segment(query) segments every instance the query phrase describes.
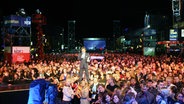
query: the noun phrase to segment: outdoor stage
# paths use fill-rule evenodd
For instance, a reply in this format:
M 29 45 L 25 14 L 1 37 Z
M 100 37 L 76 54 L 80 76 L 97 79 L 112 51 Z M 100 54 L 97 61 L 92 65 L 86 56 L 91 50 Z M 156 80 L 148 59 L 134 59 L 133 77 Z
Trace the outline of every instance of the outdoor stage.
M 20 85 L 0 85 L 0 104 L 27 104 L 27 102 L 29 94 L 29 84 L 22 84 Z

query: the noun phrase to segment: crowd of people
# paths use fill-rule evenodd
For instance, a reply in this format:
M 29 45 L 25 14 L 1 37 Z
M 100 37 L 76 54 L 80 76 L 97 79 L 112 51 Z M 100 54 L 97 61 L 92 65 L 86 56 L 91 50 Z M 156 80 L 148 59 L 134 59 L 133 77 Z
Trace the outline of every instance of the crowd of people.
M 109 53 L 107 52 L 102 54 L 100 53 L 89 53 L 90 56 L 102 56 L 104 57 L 99 59 L 97 58 L 91 59 L 88 65 L 89 80 L 86 76 L 85 70 L 81 76 L 79 76 L 80 70 L 80 61 L 78 58 L 78 53 L 66 53 L 55 55 L 47 55 L 44 59 L 36 60 L 30 60 L 29 62 L 21 63 L 16 63 L 10 64 L 5 61 L 0 63 L 0 85 L 10 85 L 17 84 L 28 83 L 32 82 L 36 80 L 43 79 L 49 82 L 48 90 L 50 85 L 53 85 L 53 81 L 56 86 L 57 92 L 55 95 L 49 96 L 54 100 L 53 103 L 42 99 L 43 102 L 47 102 L 48 104 L 184 104 L 184 63 L 182 58 L 178 57 L 165 55 L 155 56 L 145 56 L 137 54 L 129 53 Z M 48 99 L 48 95 L 44 94 L 44 99 Z M 82 76 L 82 81 L 79 80 Z M 50 95 L 53 93 L 49 91 Z

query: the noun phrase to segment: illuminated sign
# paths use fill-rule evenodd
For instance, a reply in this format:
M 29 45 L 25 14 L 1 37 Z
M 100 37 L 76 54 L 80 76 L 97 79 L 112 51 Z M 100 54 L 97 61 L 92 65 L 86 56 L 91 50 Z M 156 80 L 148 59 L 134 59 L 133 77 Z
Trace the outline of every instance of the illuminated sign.
M 169 40 L 172 40 L 170 41 L 175 40 L 173 41 L 178 40 L 178 30 L 176 29 L 170 29 L 170 33 Z
M 184 29 L 181 29 L 181 37 L 184 37 Z
M 7 26 L 18 26 L 27 27 L 31 27 L 31 17 L 24 17 L 13 15 L 6 17 L 4 21 L 4 25 Z
M 143 49 L 144 53 L 142 53 L 146 56 L 155 56 L 155 47 L 144 47 Z

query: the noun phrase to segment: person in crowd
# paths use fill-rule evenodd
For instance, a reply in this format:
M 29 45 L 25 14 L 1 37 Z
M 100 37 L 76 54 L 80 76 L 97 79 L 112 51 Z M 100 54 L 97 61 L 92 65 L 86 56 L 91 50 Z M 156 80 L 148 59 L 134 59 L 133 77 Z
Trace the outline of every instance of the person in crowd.
M 165 89 L 164 81 L 162 80 L 160 80 L 156 83 L 158 83 L 157 86 L 157 95 L 155 97 L 155 103 L 158 104 L 167 104 L 167 95 L 169 91 L 166 87 Z
M 94 76 L 93 81 L 90 87 L 91 91 L 90 90 L 91 96 L 91 103 L 96 101 L 98 99 L 97 96 L 97 90 L 99 83 L 97 77 L 95 77 Z
M 143 82 L 141 86 L 141 91 L 137 93 L 136 100 L 138 103 L 139 104 L 154 104 L 154 99 L 155 99 L 153 94 L 148 91 L 149 88 L 148 87 L 146 82 Z
M 154 87 L 153 80 L 149 79 L 147 79 L 147 81 L 148 91 L 154 95 L 154 97 L 155 99 L 158 92 L 159 91 L 155 88 L 157 87 Z
M 122 91 L 129 86 L 129 85 L 128 81 L 121 81 L 119 85 L 119 87 L 121 88 L 121 92 Z
M 94 102 L 90 102 L 93 104 L 101 104 L 102 103 L 102 99 L 105 94 L 108 93 L 106 89 L 105 90 L 105 85 L 103 84 L 99 84 L 97 87 L 97 92 L 96 96 L 97 100 Z
M 91 103 L 92 104 L 102 104 L 102 100 L 103 96 L 102 94 L 98 94 L 98 96 L 96 97 L 98 97 L 96 101 Z
M 113 94 L 112 97 L 112 103 L 115 104 L 121 104 L 121 96 L 117 94 Z
M 100 104 L 113 104 L 111 96 L 111 94 L 107 92 L 107 93 L 104 94 L 102 98 L 102 103 Z
M 91 98 L 89 97 L 89 93 L 90 91 L 88 83 L 84 80 L 82 80 L 80 86 L 81 84 L 81 91 L 80 95 L 81 93 L 80 98 L 80 104 L 90 104 Z
M 49 102 L 46 104 L 58 104 L 58 102 L 61 102 L 57 99 L 59 91 L 58 88 L 58 86 L 59 82 L 57 78 L 54 78 L 50 79 L 51 83 L 50 82 L 48 89 L 46 91 L 46 100 L 43 102 Z
M 176 96 L 177 90 L 178 90 L 176 86 L 171 86 L 170 89 L 169 94 L 167 98 L 167 103 L 170 104 L 174 104 L 176 101 Z
M 163 93 L 159 93 L 156 97 L 155 103 L 158 104 L 167 104 L 167 103 L 164 99 L 164 95 L 161 94 Z
M 43 102 L 45 101 L 43 100 L 48 101 L 45 96 L 45 94 L 49 86 L 50 82 L 42 78 L 39 78 L 39 73 L 34 73 L 34 78 L 35 78 L 30 84 L 29 92 L 28 103 L 26 104 L 40 104 L 47 103 L 49 102 Z M 32 69 L 35 70 L 37 72 L 38 72 L 36 68 Z
M 125 98 L 121 99 L 121 104 L 138 104 L 138 103 L 135 99 L 136 97 L 134 93 L 132 92 L 127 92 L 124 97 Z
M 106 90 L 112 95 L 115 89 L 116 88 L 120 87 L 116 84 L 114 77 L 110 76 L 108 80 L 107 81 L 106 86 Z
M 177 75 L 173 77 L 173 84 L 177 86 L 178 90 L 179 92 L 183 86 L 183 84 L 179 79 L 178 75 Z
M 133 78 L 135 77 L 131 77 L 130 82 L 130 87 L 134 89 L 135 91 L 139 92 L 140 90 L 140 85 L 138 81 L 139 80 L 135 78 L 137 77 Z
M 10 73 L 7 71 L 6 70 L 3 74 L 2 79 L 2 84 L 5 85 L 11 85 L 10 80 L 11 80 Z
M 138 93 L 134 90 L 135 89 L 130 86 L 127 86 L 122 92 L 121 90 L 122 94 L 121 92 L 122 96 L 121 94 L 122 98 L 123 100 L 123 98 L 126 94 L 130 92 L 134 93 L 135 98 L 137 94 Z
M 122 98 L 122 92 L 120 87 L 119 87 L 115 88 L 115 89 L 113 93 L 113 96 L 115 94 Z
M 89 53 L 86 52 L 86 48 L 84 46 L 83 48 L 82 46 L 81 51 L 78 55 L 78 60 L 80 61 L 80 65 L 79 68 L 80 66 L 79 75 L 79 82 L 82 81 L 83 77 L 84 79 L 83 74 L 85 71 L 85 77 L 89 84 L 89 76 L 88 69 L 88 65 L 90 61 L 90 57 Z
M 21 81 L 19 76 L 16 72 L 15 74 L 14 72 L 13 77 L 12 83 L 15 84 L 20 84 Z
M 37 79 L 38 76 L 39 78 L 39 72 L 37 68 L 32 68 L 31 71 L 31 80 L 33 80 Z
M 58 104 L 62 104 L 61 103 L 63 96 L 62 90 L 64 85 L 63 81 L 59 81 L 58 85 L 57 83 L 58 94 L 58 98 L 57 96 L 58 100 Z
M 179 91 L 176 95 L 176 100 L 175 104 L 184 104 L 184 98 L 182 93 L 180 92 Z
M 184 88 L 183 86 L 180 90 L 180 91 L 184 96 Z
M 73 99 L 75 94 L 74 91 L 71 86 L 72 81 L 69 77 L 67 80 L 66 78 L 65 84 L 62 90 L 63 93 L 62 104 L 71 104 L 72 99 Z
M 82 89 L 80 84 L 76 79 L 72 84 L 71 86 L 74 91 L 75 94 L 73 99 L 72 100 L 72 104 L 80 104 L 80 100 L 81 92 Z M 72 79 L 73 79 L 73 78 L 72 77 Z
M 170 91 L 172 86 L 175 86 L 177 85 L 174 85 L 173 78 L 174 77 L 168 77 L 164 80 L 166 81 L 166 86 L 169 91 Z

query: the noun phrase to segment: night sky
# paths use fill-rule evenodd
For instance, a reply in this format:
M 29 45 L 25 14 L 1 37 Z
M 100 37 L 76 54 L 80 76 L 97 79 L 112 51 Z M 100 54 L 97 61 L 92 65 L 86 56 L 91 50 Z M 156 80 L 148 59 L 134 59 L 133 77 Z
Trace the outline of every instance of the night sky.
M 67 28 L 67 21 L 70 20 L 76 20 L 76 35 L 80 38 L 89 36 L 92 37 L 98 36 L 107 37 L 112 34 L 112 21 L 115 20 L 120 20 L 122 28 L 139 28 L 143 27 L 144 16 L 146 12 L 158 14 L 172 15 L 171 2 L 171 0 L 6 0 L 1 3 L 0 10 L 0 15 L 3 16 L 13 14 L 21 8 L 24 8 L 28 16 L 34 14 L 36 9 L 40 9 L 43 15 L 45 15 L 47 19 L 47 25 L 48 29 L 50 32 L 50 34 L 56 32 L 54 28 L 61 27 Z

